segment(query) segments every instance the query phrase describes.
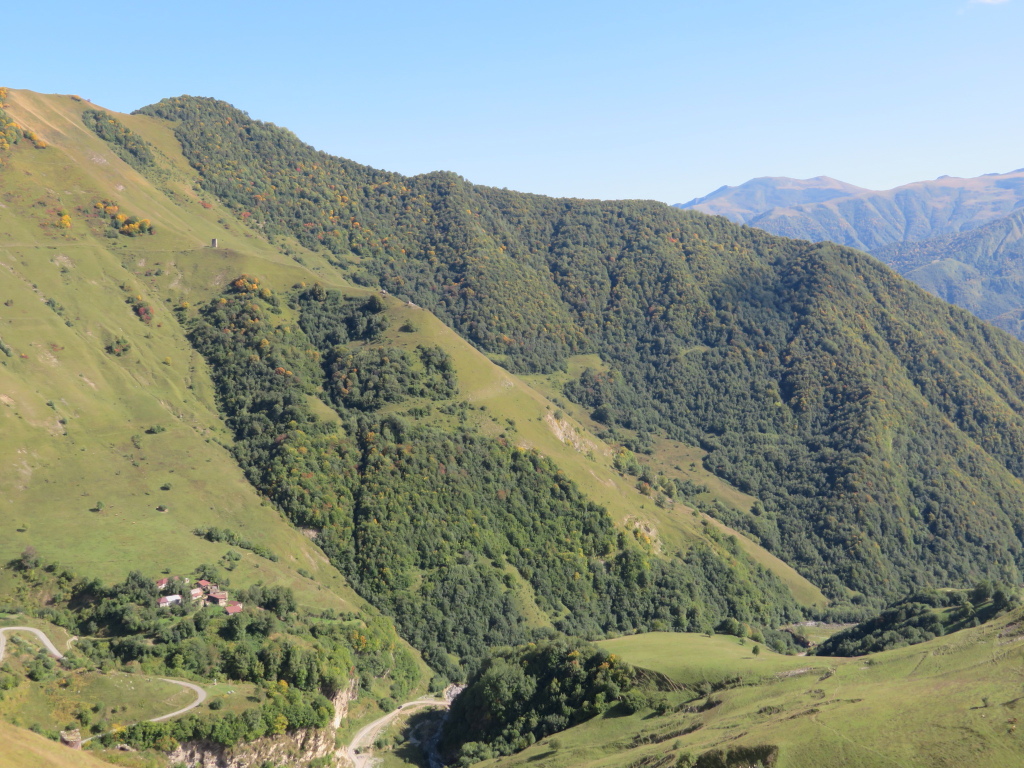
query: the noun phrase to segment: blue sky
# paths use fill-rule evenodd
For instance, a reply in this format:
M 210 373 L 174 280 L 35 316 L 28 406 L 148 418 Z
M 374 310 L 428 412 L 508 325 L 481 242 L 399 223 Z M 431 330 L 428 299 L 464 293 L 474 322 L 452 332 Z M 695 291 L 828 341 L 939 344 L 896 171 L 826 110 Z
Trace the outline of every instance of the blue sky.
M 876 190 L 943 174 L 969 176 L 1024 167 L 1021 34 L 1024 30 L 1024 1 L 930 0 L 647 2 L 471 2 L 440 0 L 412 3 L 220 1 L 99 5 L 56 1 L 40 7 L 20 2 L 5 9 L 4 85 L 46 92 L 77 93 L 107 108 L 125 112 L 180 93 L 218 97 L 262 119 L 286 126 L 319 149 L 408 175 L 440 169 L 456 171 L 474 182 L 559 196 L 656 199 L 675 203 L 760 175 L 831 176 Z

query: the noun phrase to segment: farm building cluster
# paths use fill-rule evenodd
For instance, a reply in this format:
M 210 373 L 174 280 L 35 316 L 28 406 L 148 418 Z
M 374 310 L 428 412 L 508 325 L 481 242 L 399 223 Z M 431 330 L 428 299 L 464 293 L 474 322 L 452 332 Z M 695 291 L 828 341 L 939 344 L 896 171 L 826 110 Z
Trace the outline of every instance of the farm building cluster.
M 228 614 L 236 614 L 242 612 L 244 606 L 241 602 L 230 600 L 227 592 L 219 588 L 219 586 L 206 580 L 197 580 L 195 587 L 188 590 L 188 599 L 192 602 L 201 601 L 206 605 L 222 606 Z M 166 591 L 173 585 L 183 585 L 187 587 L 190 581 L 187 577 L 166 577 L 156 580 L 156 585 L 160 591 Z M 168 594 L 158 598 L 158 607 L 166 607 L 182 603 L 185 599 L 184 594 Z

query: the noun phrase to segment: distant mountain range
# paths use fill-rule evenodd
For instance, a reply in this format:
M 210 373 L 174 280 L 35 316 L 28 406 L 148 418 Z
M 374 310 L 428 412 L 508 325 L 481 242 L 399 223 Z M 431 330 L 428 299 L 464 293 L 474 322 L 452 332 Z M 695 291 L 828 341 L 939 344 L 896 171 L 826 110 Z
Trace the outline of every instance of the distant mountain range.
M 750 224 L 761 215 L 778 208 L 787 209 L 812 204 L 822 203 L 840 198 L 850 197 L 864 193 L 873 194 L 869 190 L 825 176 L 802 180 L 785 177 L 764 177 L 756 178 L 735 187 L 723 186 L 710 194 L 675 206 L 684 209 L 693 209 L 706 213 L 724 216 L 737 223 Z
M 725 186 L 706 196 L 676 206 L 722 216 L 778 235 L 814 241 L 831 241 L 870 252 L 929 291 L 1020 337 L 1024 329 L 1024 244 L 1020 243 L 1024 227 L 1024 169 L 966 179 L 944 176 L 932 181 L 916 182 L 885 191 L 871 191 L 824 176 L 801 180 L 779 177 L 760 177 L 735 187 Z

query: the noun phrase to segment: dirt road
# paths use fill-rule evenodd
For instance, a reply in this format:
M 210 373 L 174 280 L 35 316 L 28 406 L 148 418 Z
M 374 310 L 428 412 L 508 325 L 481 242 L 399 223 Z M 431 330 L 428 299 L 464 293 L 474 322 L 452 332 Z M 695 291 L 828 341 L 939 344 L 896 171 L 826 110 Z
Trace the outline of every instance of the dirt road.
M 424 698 L 404 703 L 398 708 L 365 726 L 356 733 L 348 745 L 337 750 L 336 756 L 344 759 L 356 768 L 371 768 L 374 764 L 375 760 L 370 749 L 380 734 L 389 725 L 397 718 L 419 710 L 433 707 L 442 708 L 448 708 L 450 702 L 446 699 L 434 698 Z
M 16 631 L 32 633 L 44 646 L 49 653 L 59 660 L 63 658 L 63 654 L 59 651 L 48 637 L 40 630 L 30 627 L 16 626 L 18 627 L 0 627 L 0 660 L 2 660 L 6 649 L 7 633 Z M 171 713 L 158 717 L 150 719 L 149 722 L 159 722 L 170 719 L 187 712 L 197 707 L 205 701 L 207 697 L 206 691 L 198 685 L 188 682 L 165 678 L 161 678 L 162 681 L 185 687 L 197 693 L 197 698 L 187 706 Z
M 36 636 L 42 643 L 49 653 L 59 660 L 63 658 L 63 655 L 43 632 L 35 628 L 19 626 L 7 627 L 0 628 L 0 660 L 2 660 L 6 649 L 6 633 L 18 631 L 27 632 Z
M 162 681 L 179 685 L 192 690 L 197 694 L 197 699 L 187 706 L 172 713 L 155 718 L 150 719 L 149 722 L 159 722 L 170 719 L 193 709 L 203 703 L 207 699 L 207 694 L 205 690 L 199 686 L 188 682 L 173 679 L 161 678 Z

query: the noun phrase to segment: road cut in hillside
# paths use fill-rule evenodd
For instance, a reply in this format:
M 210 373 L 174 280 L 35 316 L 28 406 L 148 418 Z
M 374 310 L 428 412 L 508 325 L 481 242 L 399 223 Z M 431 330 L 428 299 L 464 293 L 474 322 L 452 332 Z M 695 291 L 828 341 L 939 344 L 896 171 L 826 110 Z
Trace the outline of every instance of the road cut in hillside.
M 337 750 L 335 755 L 356 768 L 372 768 L 375 762 L 375 758 L 369 750 L 380 734 L 396 719 L 400 716 L 412 713 L 419 710 L 434 707 L 447 709 L 450 705 L 450 699 L 424 698 L 404 703 L 394 710 L 360 729 L 353 737 L 349 744 Z

